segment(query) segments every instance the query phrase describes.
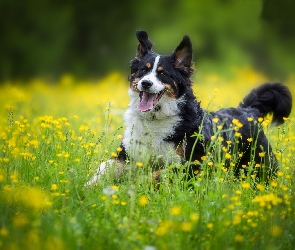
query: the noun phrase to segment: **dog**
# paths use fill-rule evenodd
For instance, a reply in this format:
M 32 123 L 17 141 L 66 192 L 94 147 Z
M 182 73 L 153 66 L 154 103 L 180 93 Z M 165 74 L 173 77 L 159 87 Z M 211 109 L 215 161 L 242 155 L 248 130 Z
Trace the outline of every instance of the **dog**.
M 161 169 L 172 163 L 184 164 L 190 178 L 194 177 L 207 162 L 211 166 L 223 152 L 222 167 L 226 169 L 231 167 L 235 176 L 255 171 L 259 181 L 268 179 L 278 171 L 278 163 L 262 128 L 262 118 L 268 114 L 272 114 L 272 125 L 282 124 L 291 112 L 292 102 L 292 96 L 288 88 L 280 83 L 265 83 L 251 90 L 239 104 L 237 108 L 225 108 L 212 113 L 203 109 L 193 93 L 191 77 L 193 73 L 192 51 L 192 44 L 188 35 L 184 36 L 181 42 L 171 54 L 166 56 L 159 55 L 152 50 L 153 45 L 145 31 L 137 31 L 136 35 L 139 42 L 136 53 L 136 57 L 131 62 L 131 74 L 129 78 L 130 86 L 128 91 L 130 98 L 130 103 L 124 117 L 126 127 L 118 156 L 101 164 L 92 178 L 86 185 L 90 186 L 98 182 L 111 167 L 119 177 L 134 162 L 143 162 L 151 167 L 155 172 L 155 179 L 159 179 Z M 221 145 L 223 151 L 214 153 L 214 140 Z

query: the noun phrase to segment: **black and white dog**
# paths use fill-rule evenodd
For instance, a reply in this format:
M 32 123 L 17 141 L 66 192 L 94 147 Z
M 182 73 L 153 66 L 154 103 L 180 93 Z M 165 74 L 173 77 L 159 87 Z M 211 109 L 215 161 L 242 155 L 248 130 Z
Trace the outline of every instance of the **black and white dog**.
M 235 174 L 239 175 L 240 171 L 252 171 L 254 165 L 264 164 L 264 178 L 276 172 L 278 168 L 278 164 L 266 137 L 257 119 L 264 117 L 269 113 L 273 115 L 272 124 L 280 124 L 290 115 L 292 104 L 292 97 L 288 88 L 280 83 L 266 83 L 252 90 L 242 101 L 237 108 L 230 108 L 222 109 L 216 112 L 208 112 L 201 108 L 191 88 L 192 83 L 190 78 L 193 73 L 192 64 L 192 45 L 189 37 L 185 36 L 176 49 L 169 56 L 161 56 L 152 50 L 152 44 L 145 31 L 137 31 L 136 35 L 139 42 L 135 59 L 131 60 L 131 70 L 129 94 L 130 98 L 130 104 L 124 116 L 126 128 L 121 145 L 122 150 L 116 159 L 112 159 L 102 163 L 93 177 L 86 185 L 92 185 L 99 181 L 100 177 L 106 173 L 110 167 L 115 168 L 115 172 L 123 173 L 132 162 L 143 162 L 151 167 L 156 171 L 174 162 L 183 164 L 187 162 L 196 164 L 186 164 L 191 177 L 199 170 L 208 152 L 208 148 L 212 143 L 217 126 L 222 129 L 219 135 L 226 147 L 227 154 L 225 166 L 234 161 L 230 159 L 235 147 L 238 156 L 232 165 Z

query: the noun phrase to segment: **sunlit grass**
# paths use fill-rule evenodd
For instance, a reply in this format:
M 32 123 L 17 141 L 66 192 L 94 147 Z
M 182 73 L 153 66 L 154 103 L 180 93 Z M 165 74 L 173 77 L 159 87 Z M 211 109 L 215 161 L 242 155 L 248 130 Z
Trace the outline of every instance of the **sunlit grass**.
M 23 84 L 15 82 L 5 83 L 1 86 L 0 99 L 1 108 L 0 119 L 0 249 L 220 249 L 221 245 L 225 249 L 293 249 L 295 245 L 294 233 L 295 219 L 294 167 L 294 118 L 293 114 L 280 128 L 273 128 L 260 121 L 272 143 L 280 168 L 276 178 L 266 186 L 262 184 L 253 185 L 253 178 L 249 176 L 240 180 L 229 178 L 229 170 L 214 165 L 208 156 L 204 156 L 204 171 L 198 175 L 195 181 L 189 185 L 172 169 L 185 167 L 175 164 L 168 166 L 161 184 L 156 189 L 150 179 L 150 170 L 141 162 L 134 163 L 138 170 L 131 179 L 129 175 L 119 183 L 105 177 L 101 186 L 86 190 L 83 186 L 101 162 L 117 155 L 124 130 L 122 117 L 129 101 L 127 93 L 128 85 L 126 77 L 114 72 L 102 80 L 80 82 L 68 74 L 61 78 L 59 82 L 54 84 L 38 79 Z M 219 107 L 237 106 L 244 95 L 253 87 L 266 81 L 266 77 L 249 69 L 235 70 L 232 77 L 226 80 L 214 75 L 195 77 L 194 90 L 203 107 L 215 110 Z M 226 160 L 232 160 L 239 156 L 232 155 L 220 146 L 220 151 Z M 218 146 L 221 139 L 217 135 L 211 140 Z M 295 91 L 291 79 L 285 83 L 291 88 L 291 93 Z M 206 174 L 214 167 L 218 168 L 214 173 Z M 234 125 L 241 126 L 236 120 Z

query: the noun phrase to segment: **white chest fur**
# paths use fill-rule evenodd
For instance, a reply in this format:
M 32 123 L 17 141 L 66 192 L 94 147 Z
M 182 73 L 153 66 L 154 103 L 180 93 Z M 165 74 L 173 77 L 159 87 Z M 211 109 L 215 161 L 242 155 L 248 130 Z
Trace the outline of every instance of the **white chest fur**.
M 131 100 L 129 107 L 125 113 L 124 117 L 126 126 L 126 129 L 124 135 L 123 144 L 130 158 L 135 161 L 147 162 L 152 157 L 160 157 L 165 162 L 179 162 L 180 160 L 179 156 L 175 153 L 175 145 L 172 143 L 164 141 L 167 136 L 174 133 L 174 128 L 180 120 L 179 114 L 178 103 L 183 101 L 181 100 L 172 99 L 164 95 L 159 102 L 160 110 L 156 111 L 142 112 L 138 110 L 137 106 L 139 102 L 138 93 L 134 92 L 130 90 L 129 93 Z

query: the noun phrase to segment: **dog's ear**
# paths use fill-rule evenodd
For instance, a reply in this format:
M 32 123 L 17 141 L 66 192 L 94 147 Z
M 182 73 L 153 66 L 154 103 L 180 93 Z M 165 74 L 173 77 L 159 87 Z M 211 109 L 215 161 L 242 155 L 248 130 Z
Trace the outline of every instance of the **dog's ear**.
M 191 68 L 192 64 L 192 44 L 190 40 L 189 36 L 186 35 L 178 46 L 173 53 L 174 61 L 174 65 L 176 68 L 180 68 L 185 70 Z
M 136 31 L 136 36 L 139 42 L 138 46 L 137 47 L 136 59 L 141 60 L 141 58 L 147 54 L 152 49 L 153 43 L 149 40 L 148 35 L 146 31 L 144 31 L 138 30 L 140 31 Z

